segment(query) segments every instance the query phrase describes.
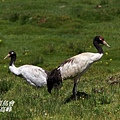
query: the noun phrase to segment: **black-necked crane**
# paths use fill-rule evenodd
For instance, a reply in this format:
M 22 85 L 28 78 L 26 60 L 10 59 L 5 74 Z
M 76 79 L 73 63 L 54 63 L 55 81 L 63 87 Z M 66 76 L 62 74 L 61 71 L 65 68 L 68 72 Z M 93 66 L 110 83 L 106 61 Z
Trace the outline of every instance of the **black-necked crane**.
M 28 82 L 32 85 L 37 87 L 41 87 L 46 85 L 47 83 L 46 79 L 47 81 L 48 72 L 41 68 L 41 67 L 30 65 L 23 65 L 19 67 L 16 67 L 15 65 L 16 57 L 16 53 L 14 51 L 10 51 L 6 57 L 4 59 L 8 58 L 10 57 L 11 59 L 9 65 L 9 69 L 13 74 L 17 76 L 21 76 Z
M 48 92 L 51 93 L 51 91 L 54 85 L 57 84 L 59 86 L 62 81 L 66 79 L 72 79 L 74 80 L 74 84 L 73 91 L 72 89 L 74 99 L 76 100 L 77 98 L 76 93 L 77 95 L 77 84 L 80 78 L 86 70 L 88 70 L 89 67 L 95 62 L 99 60 L 100 60 L 103 55 L 103 50 L 101 46 L 98 44 L 102 44 L 108 46 L 106 47 L 110 47 L 107 43 L 102 36 L 95 36 L 95 38 L 93 40 L 93 44 L 96 48 L 98 51 L 97 53 L 87 52 L 82 53 L 72 57 L 63 62 L 61 65 L 51 71 L 49 75 L 47 80 L 47 84 Z

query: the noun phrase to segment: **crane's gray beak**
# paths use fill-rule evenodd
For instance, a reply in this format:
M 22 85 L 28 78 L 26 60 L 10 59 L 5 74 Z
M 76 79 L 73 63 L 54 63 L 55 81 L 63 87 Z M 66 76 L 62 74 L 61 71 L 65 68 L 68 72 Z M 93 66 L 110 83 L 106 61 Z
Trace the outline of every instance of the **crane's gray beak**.
M 9 54 L 3 59 L 8 59 L 6 58 L 10 57 L 10 54 Z
M 103 40 L 103 44 L 107 46 L 108 47 L 110 47 L 105 40 L 104 42 Z

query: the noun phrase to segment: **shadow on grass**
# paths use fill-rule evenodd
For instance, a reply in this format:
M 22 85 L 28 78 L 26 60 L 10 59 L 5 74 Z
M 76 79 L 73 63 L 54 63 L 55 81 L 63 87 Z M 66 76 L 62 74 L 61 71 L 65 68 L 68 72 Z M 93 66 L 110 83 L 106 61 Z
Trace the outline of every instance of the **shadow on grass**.
M 89 99 L 90 97 L 90 95 L 84 92 L 81 92 L 77 91 L 77 100 L 85 99 Z M 73 101 L 74 101 L 73 95 L 69 96 L 71 97 L 67 97 L 63 103 L 65 104 L 70 102 Z

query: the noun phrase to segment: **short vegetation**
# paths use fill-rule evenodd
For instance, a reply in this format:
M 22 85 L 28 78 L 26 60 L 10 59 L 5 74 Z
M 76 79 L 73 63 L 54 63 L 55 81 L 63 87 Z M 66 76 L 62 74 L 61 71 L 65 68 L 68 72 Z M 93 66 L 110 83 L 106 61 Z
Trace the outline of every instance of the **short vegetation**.
M 1 0 L 0 3 L 0 73 L 0 119 L 3 120 L 70 120 L 120 120 L 120 0 L 50 0 Z M 50 71 L 56 67 L 62 62 L 68 58 L 80 53 L 88 51 L 92 52 L 96 52 L 96 50 L 93 46 L 92 41 L 95 35 L 102 35 L 111 47 L 111 48 L 104 47 L 103 45 L 104 55 L 101 60 L 92 65 L 90 69 L 81 77 L 81 80 L 78 85 L 78 100 L 74 102 L 71 98 L 71 93 L 73 86 L 73 81 L 69 80 L 64 81 L 63 85 L 58 92 L 56 89 L 53 90 L 51 96 L 47 91 L 47 87 L 37 88 L 29 84 L 23 79 L 16 76 L 9 72 L 8 66 L 9 64 L 9 59 L 3 60 L 10 50 L 16 51 L 17 57 L 16 66 L 20 66 L 26 64 L 31 64 L 42 67 L 46 70 Z M 12 110 L 6 109 L 9 106 L 7 102 L 13 101 L 12 100 L 16 103 L 12 106 Z

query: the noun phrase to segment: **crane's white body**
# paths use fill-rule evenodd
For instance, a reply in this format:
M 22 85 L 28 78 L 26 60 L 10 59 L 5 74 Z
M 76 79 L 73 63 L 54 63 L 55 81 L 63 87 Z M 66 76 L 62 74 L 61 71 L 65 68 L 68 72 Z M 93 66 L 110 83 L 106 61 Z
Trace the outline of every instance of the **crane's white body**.
M 41 68 L 36 66 L 30 65 L 24 65 L 19 67 L 15 67 L 15 66 L 13 63 L 12 66 L 9 66 L 10 71 L 14 74 L 18 76 L 21 76 L 26 79 L 26 81 L 30 83 L 30 84 L 34 86 L 41 87 L 47 84 L 46 80 L 47 76 L 47 73 Z
M 62 80 L 70 78 L 79 78 L 91 65 L 93 63 L 99 60 L 103 55 L 104 54 L 96 53 L 85 52 L 87 53 L 82 53 L 71 58 L 67 60 L 68 62 L 62 64 L 58 67 L 58 71 L 59 69 L 61 74 Z

